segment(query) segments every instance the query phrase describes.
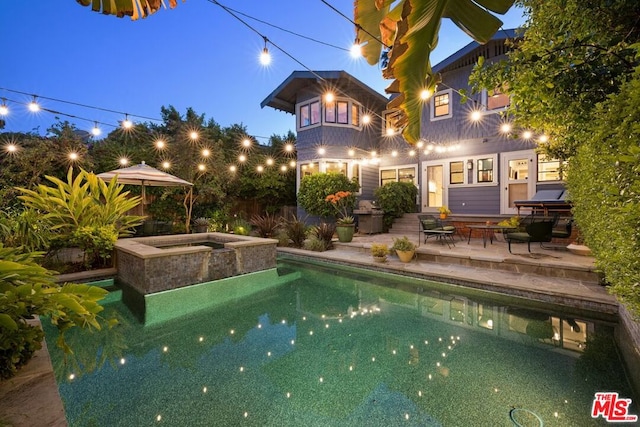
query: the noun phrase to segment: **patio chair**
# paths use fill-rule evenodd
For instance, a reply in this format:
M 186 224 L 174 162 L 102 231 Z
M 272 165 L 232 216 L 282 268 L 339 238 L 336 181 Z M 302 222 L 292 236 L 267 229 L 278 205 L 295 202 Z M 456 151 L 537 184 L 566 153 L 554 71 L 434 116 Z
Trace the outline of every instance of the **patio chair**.
M 449 248 L 451 247 L 450 243 L 456 246 L 453 237 L 456 231 L 456 226 L 443 226 L 442 222 L 439 219 L 432 215 L 418 215 L 419 223 L 419 235 L 422 234 L 423 238 L 423 243 L 427 242 L 428 238 L 433 237 L 438 240 L 443 244 L 446 243 Z
M 539 242 L 542 248 L 542 243 L 550 242 L 552 239 L 553 220 L 542 220 L 544 221 L 532 222 L 526 225 L 524 233 L 520 231 L 506 234 L 505 239 L 508 243 L 508 249 L 511 254 L 511 245 L 512 241 L 521 242 L 527 242 L 528 252 L 531 252 L 530 245 L 531 242 Z

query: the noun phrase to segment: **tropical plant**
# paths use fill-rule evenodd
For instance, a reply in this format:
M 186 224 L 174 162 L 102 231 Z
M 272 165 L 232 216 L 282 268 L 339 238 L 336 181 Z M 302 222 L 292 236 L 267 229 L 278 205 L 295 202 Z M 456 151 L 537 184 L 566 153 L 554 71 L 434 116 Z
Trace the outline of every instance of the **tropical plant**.
M 308 228 L 304 220 L 299 219 L 296 215 L 291 218 L 284 221 L 284 228 L 286 233 L 288 237 L 291 241 L 291 246 L 298 248 L 303 247 L 307 234 Z
M 0 240 L 6 247 L 23 247 L 27 252 L 48 250 L 53 233 L 50 231 L 48 222 L 39 213 L 32 209 L 24 209 L 22 210 L 12 209 L 8 211 L 0 211 Z
M 140 197 L 128 197 L 129 192 L 123 192 L 124 186 L 117 183 L 116 177 L 106 183 L 94 174 L 81 170 L 74 179 L 73 174 L 73 168 L 69 168 L 66 182 L 51 176 L 46 177 L 54 186 L 47 186 L 43 184 L 38 185 L 36 190 L 17 188 L 22 194 L 20 198 L 26 207 L 37 210 L 43 214 L 43 218 L 50 222 L 51 229 L 64 236 L 68 236 L 79 227 L 113 225 L 119 236 L 125 236 L 133 233 L 135 227 L 141 224 L 143 217 L 129 215 L 125 214 L 140 203 Z
M 264 215 L 253 215 L 249 222 L 256 228 L 256 230 L 259 236 L 265 238 L 269 238 L 273 237 L 278 229 L 282 223 L 281 219 L 277 218 L 273 215 L 267 213 Z
M 118 235 L 114 224 L 99 226 L 83 226 L 78 228 L 72 232 L 69 242 L 73 245 L 78 247 L 84 251 L 83 261 L 86 268 L 108 266 L 107 262 L 111 257 Z
M 403 182 L 389 182 L 382 186 L 377 188 L 374 193 L 380 207 L 384 211 L 384 216 L 383 220 L 386 227 L 390 227 L 395 218 L 399 218 L 406 213 L 415 212 L 416 208 L 417 188 L 413 183 Z
M 6 248 L 0 245 L 0 378 L 5 379 L 14 376 L 18 369 L 28 361 L 36 350 L 40 348 L 43 334 L 40 328 L 31 324 L 27 321 L 37 315 L 50 317 L 50 321 L 57 327 L 60 332 L 57 344 L 68 353 L 72 351 L 65 342 L 64 332 L 75 326 L 100 329 L 101 323 L 98 315 L 103 309 L 98 303 L 108 292 L 99 287 L 82 284 L 67 284 L 59 285 L 54 282 L 53 273 L 38 265 L 36 260 L 41 254 L 36 252 L 22 253 L 18 248 Z
M 91 6 L 92 11 L 99 12 L 108 15 L 113 15 L 119 18 L 129 16 L 132 20 L 136 20 L 140 18 L 145 18 L 159 10 L 165 3 L 161 0 L 146 0 L 142 3 L 138 0 L 99 1 L 91 0 L 76 0 L 81 6 Z M 178 0 L 170 0 L 169 5 L 172 9 L 178 6 Z
M 414 251 L 416 247 L 414 243 L 409 240 L 407 236 L 403 236 L 402 238 L 394 238 L 394 242 L 391 248 L 392 250 L 408 252 L 409 251 Z
M 373 243 L 370 249 L 372 256 L 377 257 L 383 257 L 389 254 L 389 249 L 388 245 L 384 244 L 377 243 Z
M 325 201 L 331 204 L 338 215 L 336 223 L 344 225 L 355 223 L 354 217 L 349 214 L 355 206 L 356 199 L 354 194 L 349 191 L 339 191 L 333 194 L 330 194 L 325 197 Z
M 298 193 L 298 205 L 304 209 L 309 214 L 326 218 L 334 215 L 335 211 L 335 206 L 329 201 L 327 201 L 327 196 L 334 195 L 339 192 L 349 192 L 350 195 L 345 202 L 355 203 L 355 196 L 352 195 L 359 190 L 359 185 L 356 181 L 350 180 L 345 175 L 338 173 L 318 173 L 306 176 L 302 179 Z
M 388 109 L 400 109 L 402 114 L 397 126 L 402 129 L 404 138 L 410 143 L 416 143 L 420 137 L 421 113 L 423 109 L 423 101 L 419 95 L 425 90 L 434 93 L 438 78 L 432 72 L 430 64 L 430 54 L 437 45 L 440 26 L 443 18 L 448 18 L 477 42 L 483 44 L 490 40 L 503 23 L 490 13 L 505 14 L 513 4 L 515 0 L 478 0 L 471 2 L 464 0 L 406 0 L 396 1 L 356 0 L 354 16 L 357 27 L 357 38 L 362 44 L 363 55 L 371 65 L 381 63 L 384 79 L 395 79 L 387 89 L 387 93 L 399 93 L 389 104 Z

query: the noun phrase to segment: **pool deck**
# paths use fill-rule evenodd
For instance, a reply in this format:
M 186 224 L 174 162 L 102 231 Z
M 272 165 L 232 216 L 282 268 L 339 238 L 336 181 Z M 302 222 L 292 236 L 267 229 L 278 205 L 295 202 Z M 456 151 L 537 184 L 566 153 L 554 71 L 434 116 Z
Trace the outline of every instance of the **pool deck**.
M 482 239 L 472 238 L 470 242 L 456 238 L 455 245 L 450 247 L 437 241 L 421 242 L 417 250 L 417 257 L 409 263 L 401 263 L 396 256 L 390 255 L 385 263 L 375 263 L 369 252 L 372 243 L 383 243 L 392 246 L 394 238 L 403 237 L 403 234 L 385 233 L 370 235 L 356 235 L 351 243 L 334 242 L 335 249 L 323 252 L 314 252 L 291 248 L 278 248 L 279 253 L 315 259 L 443 281 L 458 285 L 537 300 L 542 303 L 549 302 L 603 312 L 607 315 L 613 315 L 619 311 L 617 301 L 599 283 L 593 257 L 575 255 L 565 250 L 544 250 L 537 244 L 532 244 L 532 254 L 528 254 L 526 245 L 521 244 L 512 246 L 514 254 L 510 254 L 504 241 L 487 242 L 487 247 L 483 247 Z M 15 378 L 0 383 L 0 425 L 19 426 L 67 426 L 48 353 L 45 345 Z M 406 236 L 418 245 L 418 235 Z

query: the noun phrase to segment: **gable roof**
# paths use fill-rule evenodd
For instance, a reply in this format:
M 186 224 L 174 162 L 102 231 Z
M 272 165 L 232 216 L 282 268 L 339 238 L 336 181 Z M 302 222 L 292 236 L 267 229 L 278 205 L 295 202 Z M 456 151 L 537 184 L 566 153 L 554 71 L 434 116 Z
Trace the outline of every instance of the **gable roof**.
M 260 103 L 261 107 L 267 106 L 293 114 L 295 114 L 295 105 L 297 101 L 297 94 L 305 89 L 317 87 L 318 93 L 321 93 L 328 89 L 333 89 L 346 94 L 361 103 L 368 106 L 379 104 L 380 108 L 384 108 L 389 99 L 377 92 L 351 75 L 344 71 L 295 71 L 286 79 Z
M 514 39 L 518 37 L 515 29 L 507 29 L 505 30 L 500 30 L 493 36 L 489 42 L 484 45 L 482 45 L 475 41 L 473 41 L 432 67 L 432 72 L 437 73 L 447 71 L 450 69 L 456 68 L 457 63 L 473 53 L 477 49 L 486 47 L 492 44 L 504 45 L 504 41 L 508 39 Z M 474 64 L 478 58 L 471 58 Z M 470 65 L 466 63 L 463 65 Z M 474 56 L 479 56 L 479 54 Z

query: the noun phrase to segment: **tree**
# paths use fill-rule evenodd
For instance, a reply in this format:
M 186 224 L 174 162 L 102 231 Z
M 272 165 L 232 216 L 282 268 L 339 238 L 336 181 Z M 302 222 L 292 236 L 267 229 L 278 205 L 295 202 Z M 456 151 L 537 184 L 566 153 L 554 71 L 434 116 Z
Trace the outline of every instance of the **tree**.
M 514 43 L 506 61 L 494 64 L 479 62 L 471 79 L 477 90 L 500 88 L 511 96 L 511 104 L 508 113 L 519 127 L 536 130 L 549 138 L 548 142 L 538 144 L 539 151 L 555 158 L 568 161 L 566 179 L 576 221 L 585 242 L 592 250 L 599 268 L 603 271 L 612 291 L 640 316 L 640 264 L 637 256 L 640 203 L 639 154 L 640 87 L 639 76 L 640 10 L 634 0 L 615 0 L 606 3 L 594 0 L 520 0 L 520 4 L 526 8 L 528 19 L 522 39 Z
M 425 89 L 433 93 L 439 78 L 432 73 L 429 59 L 438 42 L 440 24 L 443 18 L 449 18 L 473 39 L 480 43 L 487 43 L 503 23 L 488 11 L 500 14 L 506 13 L 513 4 L 515 0 L 403 0 L 396 2 L 389 0 L 356 0 L 354 13 L 357 30 L 357 37 L 363 45 L 363 55 L 371 65 L 381 63 L 383 70 L 383 77 L 394 80 L 386 90 L 389 93 L 400 93 L 389 104 L 389 109 L 399 108 L 402 113 L 397 126 L 403 129 L 403 136 L 409 143 L 416 143 L 420 136 L 422 101 L 420 95 Z M 381 52 L 384 57 L 381 61 Z

